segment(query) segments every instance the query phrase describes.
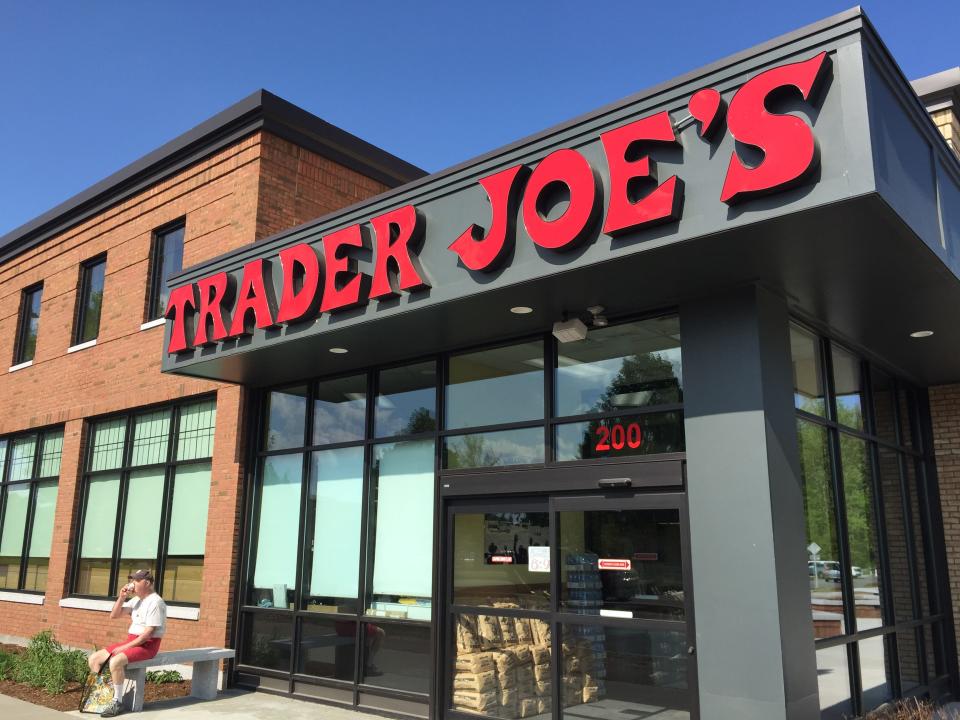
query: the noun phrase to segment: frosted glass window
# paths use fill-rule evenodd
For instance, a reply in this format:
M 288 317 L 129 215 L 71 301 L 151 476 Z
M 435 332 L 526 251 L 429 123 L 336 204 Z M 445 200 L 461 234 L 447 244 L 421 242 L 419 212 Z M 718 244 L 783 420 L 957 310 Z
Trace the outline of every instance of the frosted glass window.
M 212 457 L 215 425 L 216 405 L 214 399 L 201 403 L 187 406 L 182 408 L 180 415 L 177 452 L 178 461 Z
M 41 457 L 41 463 L 39 473 L 39 477 L 43 478 L 50 477 L 57 477 L 60 471 L 63 441 L 63 430 L 59 430 L 46 433 L 43 438 Z
M 93 447 L 90 470 L 94 471 L 115 469 L 121 467 L 123 460 L 123 452 L 126 429 L 126 418 L 118 418 L 96 424 L 93 435 Z
M 33 472 L 33 466 L 36 447 L 36 436 L 31 436 L 15 439 L 10 445 L 10 474 L 9 481 L 13 482 L 31 479 Z
M 455 429 L 540 419 L 544 418 L 544 348 L 542 342 L 531 342 L 452 356 L 449 361 L 448 383 L 446 389 L 446 428 Z
M 302 478 L 302 454 L 268 457 L 264 462 L 260 494 L 260 501 L 253 584 L 256 590 L 267 590 L 262 599 L 272 606 L 287 607 L 287 595 L 295 589 L 299 524 L 296 520 L 299 516 Z
M 7 442 L 6 440 L 0 440 L 0 482 L 3 482 L 5 475 Z
M 174 484 L 167 555 L 203 555 L 205 550 L 211 467 L 209 462 L 195 465 L 181 466 L 177 468 Z
M 415 598 L 420 606 L 429 607 L 432 590 L 434 479 L 434 444 L 432 440 L 389 444 L 376 446 L 373 470 L 374 515 L 375 527 L 373 583 L 374 611 L 378 604 L 396 602 L 406 598 Z
M 135 466 L 164 463 L 167 459 L 171 413 L 169 409 L 136 416 L 134 423 L 134 434 L 132 448 L 131 464 Z
M 164 470 L 162 469 L 137 470 L 130 473 L 128 483 L 123 534 L 121 546 L 121 559 L 154 560 L 157 556 L 163 500 Z
M 56 482 L 45 482 L 37 484 L 36 503 L 29 550 L 29 558 L 49 558 L 50 554 L 58 487 Z
M 312 539 L 307 548 L 307 565 L 310 571 L 308 583 L 309 595 L 316 599 L 328 599 L 325 610 L 340 609 L 339 598 L 354 599 L 358 597 L 363 479 L 363 447 L 353 447 L 312 453 L 310 492 L 308 499 L 308 518 L 307 537 Z M 307 609 L 316 609 L 309 606 L 322 604 L 308 601 Z M 347 611 L 356 612 L 352 602 Z
M 113 546 L 116 524 L 117 506 L 120 484 L 120 473 L 112 473 L 108 475 L 93 478 L 89 480 L 81 550 L 81 558 L 110 558 L 113 554 Z
M 22 551 L 29 501 L 30 489 L 28 484 L 20 486 L 8 486 L 6 493 L 6 502 L 3 519 L 2 534 L 0 538 L 0 557 L 19 557 Z

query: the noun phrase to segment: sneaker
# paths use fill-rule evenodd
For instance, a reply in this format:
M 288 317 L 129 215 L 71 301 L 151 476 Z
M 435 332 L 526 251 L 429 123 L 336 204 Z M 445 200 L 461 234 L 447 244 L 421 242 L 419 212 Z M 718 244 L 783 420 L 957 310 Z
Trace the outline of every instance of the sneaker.
M 124 710 L 120 702 L 114 701 L 99 715 L 103 718 L 110 718 L 115 717 L 119 715 L 124 712 Z

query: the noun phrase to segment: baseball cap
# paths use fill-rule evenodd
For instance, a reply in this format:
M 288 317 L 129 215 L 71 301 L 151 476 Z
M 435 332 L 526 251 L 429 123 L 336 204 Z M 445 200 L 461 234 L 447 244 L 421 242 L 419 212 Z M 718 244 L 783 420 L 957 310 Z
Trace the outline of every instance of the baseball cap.
M 150 582 L 154 582 L 154 578 L 150 570 L 146 569 L 141 569 L 133 572 L 128 575 L 128 579 L 133 580 L 149 580 Z

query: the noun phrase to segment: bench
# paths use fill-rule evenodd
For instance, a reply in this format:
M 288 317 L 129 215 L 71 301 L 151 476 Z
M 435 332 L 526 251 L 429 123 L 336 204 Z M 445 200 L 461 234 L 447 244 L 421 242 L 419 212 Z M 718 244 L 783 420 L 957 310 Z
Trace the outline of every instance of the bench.
M 173 664 L 192 663 L 193 669 L 191 687 L 191 697 L 206 700 L 216 699 L 218 689 L 218 666 L 220 660 L 233 658 L 236 650 L 208 647 L 161 652 L 151 659 L 127 664 L 126 677 L 134 683 L 133 693 L 125 692 L 123 700 L 124 708 L 138 713 L 143 709 L 146 674 L 147 668 Z

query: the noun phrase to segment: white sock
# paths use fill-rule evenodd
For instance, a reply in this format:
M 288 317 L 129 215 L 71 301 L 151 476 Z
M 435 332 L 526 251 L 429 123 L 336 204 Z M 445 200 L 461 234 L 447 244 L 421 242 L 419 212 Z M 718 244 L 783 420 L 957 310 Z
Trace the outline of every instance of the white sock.
M 114 691 L 114 701 L 120 703 L 122 700 L 124 689 L 124 683 L 123 682 L 119 683 L 113 683 Z

